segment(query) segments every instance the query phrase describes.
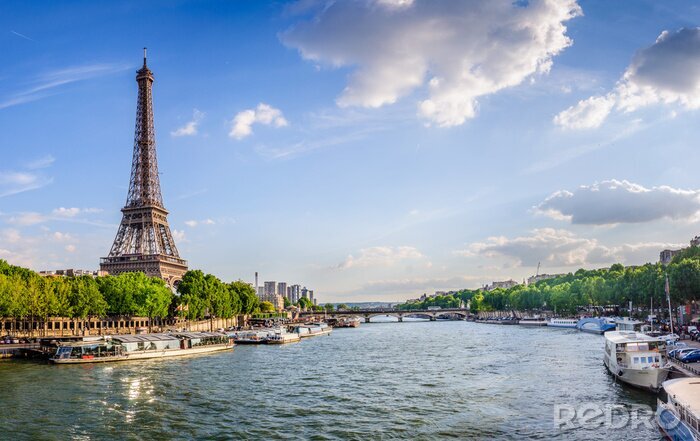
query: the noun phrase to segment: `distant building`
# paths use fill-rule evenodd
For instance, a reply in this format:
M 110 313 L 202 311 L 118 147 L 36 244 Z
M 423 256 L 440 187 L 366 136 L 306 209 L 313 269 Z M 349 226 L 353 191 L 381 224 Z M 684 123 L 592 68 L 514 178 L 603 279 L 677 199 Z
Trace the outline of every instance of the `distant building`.
M 283 296 L 277 292 L 278 284 L 274 281 L 265 281 L 262 290 L 262 295 L 259 295 L 261 301 L 266 301 L 272 303 L 276 310 L 282 310 L 284 307 L 284 303 Z
M 667 249 L 660 252 L 660 261 L 663 265 L 667 265 L 671 263 L 673 257 L 680 253 L 683 250 L 673 250 Z M 691 243 L 692 245 L 692 240 Z
M 308 290 L 308 296 L 309 300 L 316 304 L 316 302 L 314 298 L 314 291 L 312 290 Z
M 502 289 L 508 289 L 518 285 L 518 282 L 515 281 L 511 279 L 510 280 L 504 281 L 495 281 L 491 283 L 493 284 L 483 287 L 487 291 L 491 291 L 499 288 Z
M 528 285 L 536 283 L 543 280 L 546 280 L 562 276 L 565 274 L 540 274 L 538 275 L 529 277 L 527 280 L 526 284 Z
M 296 284 L 289 287 L 290 290 L 289 299 L 291 303 L 296 303 L 300 300 L 301 296 L 301 286 L 297 284 Z
M 72 277 L 87 276 L 96 277 L 100 277 L 105 276 L 108 274 L 106 271 L 98 270 L 92 270 L 70 269 L 62 269 L 58 270 L 43 270 L 38 272 L 39 275 L 46 277 L 51 276 Z
M 277 285 L 275 281 L 267 281 L 265 282 L 264 283 L 264 292 L 266 296 L 272 296 L 276 294 L 277 294 Z
M 673 250 L 667 249 L 660 252 L 660 256 L 659 260 L 663 265 L 667 265 L 671 263 L 672 259 L 682 251 L 688 248 L 682 248 L 677 250 Z M 696 236 L 690 240 L 690 247 L 700 247 L 700 236 Z
M 278 282 L 277 287 L 277 294 L 283 296 L 283 297 L 287 297 L 287 283 L 285 282 Z
M 304 286 L 301 290 L 301 297 L 304 298 L 308 298 L 308 289 L 305 287 Z

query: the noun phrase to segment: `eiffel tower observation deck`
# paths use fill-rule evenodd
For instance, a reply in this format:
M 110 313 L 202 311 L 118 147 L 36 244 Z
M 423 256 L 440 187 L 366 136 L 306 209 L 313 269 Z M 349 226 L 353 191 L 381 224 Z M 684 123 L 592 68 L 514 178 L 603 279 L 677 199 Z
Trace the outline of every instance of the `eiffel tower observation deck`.
M 152 100 L 152 86 L 154 77 L 146 62 L 146 49 L 144 48 L 143 67 L 137 71 L 138 97 L 133 155 L 129 189 L 126 204 L 122 211 L 123 217 L 113 244 L 107 257 L 101 258 L 100 268 L 112 275 L 127 272 L 143 272 L 150 276 L 162 277 L 170 287 L 175 287 L 187 270 L 187 262 L 179 256 L 167 219 L 168 212 L 164 207 L 160 187 L 157 160 Z

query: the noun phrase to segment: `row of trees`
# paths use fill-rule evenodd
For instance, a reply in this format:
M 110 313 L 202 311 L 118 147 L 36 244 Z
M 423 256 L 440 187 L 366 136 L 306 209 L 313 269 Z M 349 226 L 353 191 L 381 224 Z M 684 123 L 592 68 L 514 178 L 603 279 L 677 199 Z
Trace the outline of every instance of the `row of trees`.
M 581 308 L 592 306 L 626 306 L 630 300 L 636 306 L 647 306 L 653 302 L 655 308 L 665 305 L 665 281 L 668 274 L 670 285 L 671 300 L 675 304 L 684 304 L 700 298 L 700 249 L 691 248 L 678 255 L 667 267 L 659 263 L 625 267 L 618 263 L 607 269 L 587 270 L 581 269 L 575 272 L 529 285 L 518 285 L 508 289 L 480 290 L 462 290 L 448 295 L 431 297 L 421 301 L 413 301 L 397 306 L 402 309 L 423 309 L 430 306 L 457 307 L 460 303 L 469 304 L 472 311 L 516 310 L 550 310 L 562 314 L 574 314 Z
M 260 304 L 253 288 L 247 283 L 240 281 L 224 283 L 214 276 L 197 270 L 187 272 L 178 288 L 179 295 L 175 295 L 162 279 L 149 277 L 139 272 L 95 278 L 89 276 L 69 277 L 42 277 L 30 270 L 12 265 L 0 259 L 0 317 L 42 320 L 52 317 L 86 318 L 92 316 L 118 315 L 163 318 L 177 314 L 188 319 L 200 319 L 208 315 L 225 318 L 241 314 L 250 314 L 259 310 Z
M 184 276 L 177 289 L 180 295 L 175 298 L 175 309 L 180 316 L 193 320 L 200 319 L 210 315 L 222 318 L 228 318 L 242 314 L 251 314 L 259 311 L 261 305 L 253 287 L 240 280 L 229 283 L 223 282 L 211 274 L 205 274 L 199 270 L 190 270 Z

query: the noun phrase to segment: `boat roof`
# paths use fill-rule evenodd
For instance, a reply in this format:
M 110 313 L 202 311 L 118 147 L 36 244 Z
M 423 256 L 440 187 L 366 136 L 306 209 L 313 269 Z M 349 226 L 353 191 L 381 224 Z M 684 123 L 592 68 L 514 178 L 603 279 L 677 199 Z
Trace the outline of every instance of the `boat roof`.
M 686 406 L 696 417 L 700 417 L 700 378 L 694 377 L 689 377 L 687 378 L 683 378 L 668 380 L 663 383 L 663 386 L 669 396 L 673 397 L 674 401 Z
M 616 319 L 615 320 L 616 323 L 633 324 L 644 324 L 645 322 L 628 318 L 629 317 L 624 317 L 626 318 Z
M 188 338 L 192 339 L 193 338 L 197 338 L 220 337 L 227 337 L 228 335 L 223 333 L 215 332 L 180 332 L 173 334 L 178 337 Z
M 615 343 L 642 342 L 663 342 L 664 340 L 660 338 L 650 336 L 639 332 L 631 331 L 609 331 L 604 334 L 605 338 Z
M 121 335 L 113 336 L 112 339 L 123 343 L 145 342 L 164 341 L 178 340 L 177 335 L 173 334 L 156 333 L 154 334 L 126 335 Z

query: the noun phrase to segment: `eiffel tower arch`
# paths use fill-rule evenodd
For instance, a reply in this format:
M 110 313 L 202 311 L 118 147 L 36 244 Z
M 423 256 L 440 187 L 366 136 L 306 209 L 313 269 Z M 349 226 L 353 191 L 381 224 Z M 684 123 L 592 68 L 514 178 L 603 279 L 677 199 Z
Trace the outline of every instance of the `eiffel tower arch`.
M 153 72 L 148 69 L 146 61 L 146 51 L 144 47 L 143 67 L 137 73 L 138 94 L 134 146 L 129 189 L 126 204 L 122 210 L 123 216 L 108 257 L 101 258 L 100 269 L 110 274 L 118 274 L 126 272 L 143 272 L 150 276 L 163 278 L 170 287 L 175 287 L 187 270 L 187 262 L 179 256 L 167 219 L 168 212 L 164 207 L 160 187 L 157 160 L 152 99 Z

